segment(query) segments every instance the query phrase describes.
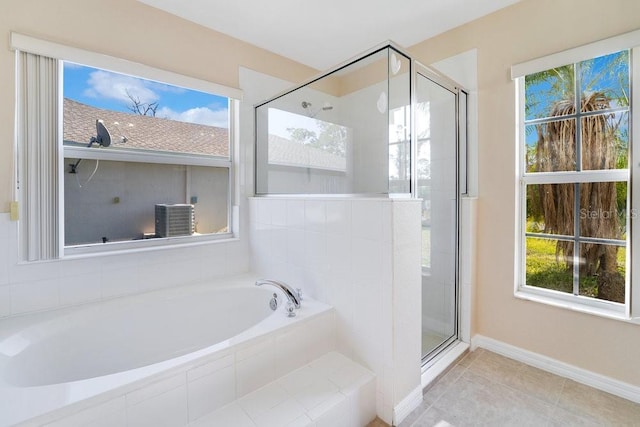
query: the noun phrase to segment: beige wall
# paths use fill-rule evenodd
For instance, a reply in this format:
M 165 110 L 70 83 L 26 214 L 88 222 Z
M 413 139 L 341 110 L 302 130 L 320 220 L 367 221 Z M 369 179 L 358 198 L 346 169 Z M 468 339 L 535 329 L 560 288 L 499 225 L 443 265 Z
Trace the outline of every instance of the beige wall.
M 14 85 L 14 54 L 9 48 L 10 32 L 14 31 L 67 45 L 110 55 L 233 87 L 238 87 L 238 67 L 243 66 L 294 82 L 298 82 L 314 76 L 317 71 L 277 55 L 150 7 L 134 0 L 1 0 L 0 8 L 0 92 L 0 212 L 8 212 L 13 193 L 12 165 L 13 161 Z
M 633 0 L 525 0 L 520 3 L 414 46 L 410 50 L 420 60 L 428 64 L 473 48 L 478 48 L 479 120 L 479 176 L 477 281 L 474 332 L 589 370 L 640 386 L 640 338 L 640 326 L 515 299 L 513 295 L 514 279 L 515 211 L 516 201 L 514 83 L 510 79 L 510 65 L 640 28 L 640 2 Z

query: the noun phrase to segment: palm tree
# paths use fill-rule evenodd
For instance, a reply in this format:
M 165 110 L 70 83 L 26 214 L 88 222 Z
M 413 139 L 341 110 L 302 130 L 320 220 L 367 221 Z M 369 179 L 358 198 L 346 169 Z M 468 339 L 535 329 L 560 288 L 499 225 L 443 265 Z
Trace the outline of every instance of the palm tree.
M 576 135 L 578 127 L 575 119 L 560 119 L 576 115 L 575 75 L 573 66 L 566 66 L 527 76 L 527 86 L 545 84 L 547 89 L 527 99 L 527 115 L 531 117 L 532 111 L 551 120 L 535 125 L 537 142 L 527 154 L 527 164 L 530 171 L 544 172 L 576 171 L 578 161 L 582 170 L 614 169 L 619 166 L 626 167 L 628 145 L 620 137 L 623 115 L 616 116 L 614 112 L 592 115 L 588 113 L 609 110 L 613 107 L 629 105 L 625 83 L 618 85 L 615 90 L 592 90 L 602 85 L 603 79 L 611 82 L 613 77 L 617 78 L 621 64 L 628 63 L 628 52 L 621 52 L 604 66 L 595 67 L 593 60 L 580 63 L 581 86 L 579 104 L 580 112 L 588 115 L 580 118 L 581 138 Z M 620 200 L 615 182 L 594 182 L 578 184 L 544 184 L 531 188 L 538 191 L 529 195 L 531 215 L 542 217 L 545 233 L 573 236 L 576 216 L 579 220 L 579 235 L 584 236 L 620 240 L 624 232 L 619 220 L 619 207 L 625 207 L 626 194 L 621 195 Z M 617 246 L 591 243 L 580 243 L 580 278 L 598 276 L 598 296 L 603 297 L 601 290 L 602 278 L 624 285 L 624 279 L 617 270 Z M 556 245 L 556 259 L 564 264 L 569 272 L 573 270 L 574 258 L 574 242 L 559 240 Z M 539 99 L 556 99 L 549 107 L 547 112 L 541 109 Z M 575 214 L 574 198 L 579 193 L 579 215 Z

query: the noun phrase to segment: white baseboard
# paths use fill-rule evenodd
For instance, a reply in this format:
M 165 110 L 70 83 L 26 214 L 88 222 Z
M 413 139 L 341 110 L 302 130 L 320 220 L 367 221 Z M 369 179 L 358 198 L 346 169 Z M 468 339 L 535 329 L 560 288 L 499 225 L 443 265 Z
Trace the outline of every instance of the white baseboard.
M 474 350 L 479 347 L 513 359 L 535 367 L 609 393 L 635 402 L 640 404 L 640 387 L 633 385 L 596 373 L 562 362 L 555 359 L 514 346 L 497 340 L 480 335 L 475 335 L 472 339 L 472 349 Z
M 422 388 L 421 386 L 418 386 L 403 399 L 399 404 L 394 407 L 393 420 L 393 425 L 398 425 L 416 408 L 421 404 L 423 399 Z

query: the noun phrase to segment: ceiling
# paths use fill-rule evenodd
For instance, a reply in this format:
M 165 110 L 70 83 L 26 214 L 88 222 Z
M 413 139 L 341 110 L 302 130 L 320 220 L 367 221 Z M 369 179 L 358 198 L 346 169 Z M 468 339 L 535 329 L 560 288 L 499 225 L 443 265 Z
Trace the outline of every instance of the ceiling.
M 325 70 L 388 40 L 392 40 L 402 46 L 406 47 L 515 3 L 520 0 L 300 0 L 241 0 L 237 1 L 203 0 L 138 0 L 144 3 L 302 63 L 319 70 Z

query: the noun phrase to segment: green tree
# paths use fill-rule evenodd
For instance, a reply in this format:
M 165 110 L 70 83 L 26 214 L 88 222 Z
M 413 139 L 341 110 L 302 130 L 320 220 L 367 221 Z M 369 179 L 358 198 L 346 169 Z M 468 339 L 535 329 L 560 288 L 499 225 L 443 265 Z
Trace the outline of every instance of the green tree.
M 287 128 L 291 140 L 302 144 L 322 150 L 322 151 L 334 154 L 340 157 L 346 157 L 346 153 L 348 136 L 348 131 L 346 127 L 336 124 L 320 120 L 316 120 L 316 125 L 319 129 L 319 134 L 306 128 Z
M 628 160 L 627 131 L 626 126 L 621 126 L 625 114 L 593 114 L 599 111 L 628 105 L 628 52 L 624 51 L 602 60 L 583 61 L 578 65 L 579 88 L 573 66 L 564 66 L 527 76 L 525 80 L 527 97 L 525 111 L 527 119 L 546 118 L 554 119 L 528 127 L 527 133 L 536 132 L 537 140 L 535 146 L 527 146 L 527 170 L 533 172 L 576 171 L 578 161 L 582 170 L 598 170 L 625 167 Z M 626 209 L 626 186 L 617 185 L 614 181 L 576 184 L 544 184 L 532 186 L 527 198 L 528 217 L 542 221 L 545 233 L 564 235 L 574 235 L 575 204 L 574 195 L 579 192 L 579 221 L 580 235 L 610 239 L 619 239 L 623 236 L 624 213 Z M 580 277 L 617 275 L 617 246 L 587 243 L 582 243 L 580 249 Z M 570 241 L 557 241 L 556 258 L 564 262 L 567 270 L 573 270 L 574 243 Z M 576 115 L 576 105 L 587 115 L 582 117 L 580 122 L 581 132 L 580 139 L 576 134 L 578 128 L 574 119 L 561 120 L 561 117 Z M 576 103 L 576 87 L 580 98 Z

